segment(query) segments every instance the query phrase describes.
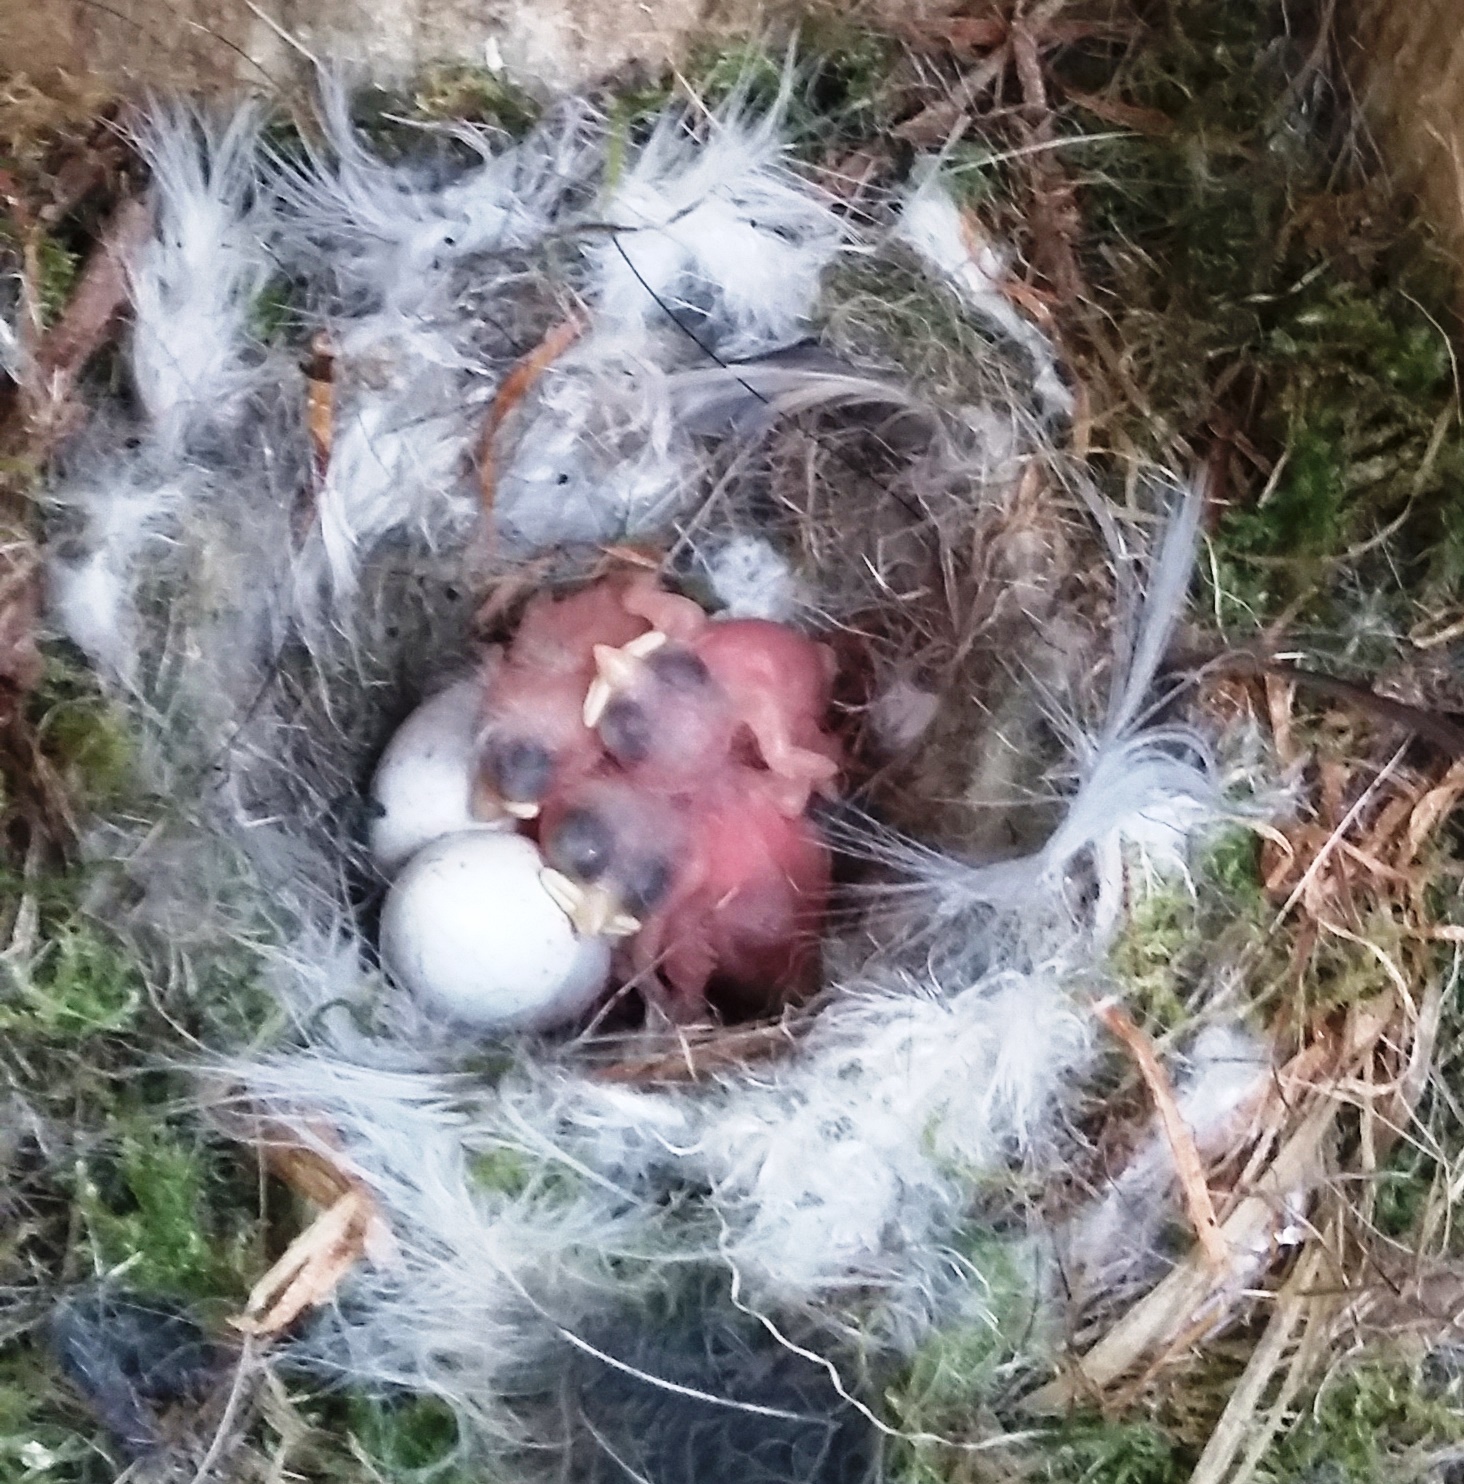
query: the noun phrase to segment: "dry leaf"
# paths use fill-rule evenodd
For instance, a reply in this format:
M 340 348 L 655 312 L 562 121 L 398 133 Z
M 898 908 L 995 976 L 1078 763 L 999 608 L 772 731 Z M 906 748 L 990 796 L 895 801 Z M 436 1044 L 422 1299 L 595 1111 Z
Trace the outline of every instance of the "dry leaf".
M 270 1336 L 284 1331 L 305 1310 L 326 1303 L 355 1264 L 363 1259 L 379 1267 L 391 1263 L 397 1254 L 396 1242 L 370 1190 L 358 1177 L 328 1155 L 338 1142 L 330 1130 L 316 1123 L 309 1129 L 322 1148 L 302 1143 L 298 1132 L 264 1119 L 249 1126 L 249 1134 L 258 1144 L 270 1169 L 300 1196 L 323 1208 L 310 1225 L 292 1241 L 286 1251 L 252 1289 L 243 1313 L 229 1322 L 247 1335 Z
M 363 1257 L 376 1263 L 388 1260 L 395 1250 L 394 1241 L 370 1194 L 360 1187 L 349 1190 L 316 1217 L 251 1291 L 243 1314 L 229 1321 L 242 1333 L 268 1337 L 285 1331 L 306 1309 L 326 1303 L 349 1270 Z

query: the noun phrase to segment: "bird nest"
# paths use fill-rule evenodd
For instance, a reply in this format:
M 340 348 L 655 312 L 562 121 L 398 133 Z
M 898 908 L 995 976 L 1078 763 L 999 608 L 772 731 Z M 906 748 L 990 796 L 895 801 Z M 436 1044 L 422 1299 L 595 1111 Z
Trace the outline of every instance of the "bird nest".
M 1344 1340 L 1411 1335 L 1451 1289 L 1446 1236 L 1455 1124 L 1430 1081 L 1452 1012 L 1443 968 L 1458 944 L 1439 863 L 1461 789 L 1445 653 L 1455 641 L 1447 475 L 1459 450 L 1445 361 L 1359 207 L 1300 169 L 1267 130 L 1315 109 L 1327 46 L 1160 43 L 1132 18 L 1054 18 L 963 19 L 880 52 L 879 128 L 858 136 L 860 51 L 821 71 L 821 92 L 743 55 L 731 93 L 686 100 L 567 99 L 519 138 L 461 123 L 371 135 L 328 82 L 317 119 L 297 129 L 162 109 L 133 124 L 151 185 L 116 211 L 60 318 L 22 314 L 1 344 L 47 512 L 41 548 L 17 542 L 19 584 L 45 564 L 51 620 L 88 658 L 132 745 L 126 782 L 79 831 L 92 913 L 112 920 L 166 1015 L 247 984 L 261 1007 L 242 1036 L 211 1021 L 188 1053 L 214 1116 L 319 1211 L 241 1307 L 247 1359 L 268 1348 L 364 1390 L 431 1396 L 453 1409 L 461 1441 L 519 1466 L 568 1430 L 655 1476 L 655 1444 L 586 1400 L 596 1385 L 678 1385 L 682 1403 L 783 1407 L 740 1375 L 656 1352 L 635 1325 L 695 1270 L 725 1310 L 819 1373 L 797 1402 L 890 1442 L 899 1468 L 967 1478 L 975 1460 L 1049 1432 L 1080 1462 L 1146 1448 L 1209 1482 L 1282 1467 L 1297 1402 Z M 465 1038 L 380 973 L 369 784 L 384 745 L 416 704 L 511 639 L 535 594 L 575 592 L 613 572 L 648 572 L 712 612 L 776 618 L 832 647 L 846 774 L 819 816 L 839 859 L 820 985 L 770 1012 L 668 1026 L 624 995 L 545 1035 Z M 66 825 L 44 737 L 24 811 L 35 840 Z M 132 313 L 109 377 L 83 375 L 125 295 Z M 1202 528 L 1204 616 L 1180 627 Z M 7 675 L 21 694 L 36 656 L 18 641 Z M 1152 1436 L 1087 1414 L 1144 1411 Z M 1163 215 L 1180 188 L 1200 193 L 1192 220 Z M 39 225 L 21 275 L 39 305 Z M 837 75 L 847 111 L 812 108 Z M 1174 121 L 1177 97 L 1223 115 Z
M 1218 799 L 1208 744 L 1184 725 L 1144 719 L 1149 692 L 1187 583 L 1204 490 L 1156 473 L 1129 513 L 1110 506 L 1063 443 L 1075 403 L 1048 336 L 1012 299 L 1007 259 L 928 161 L 901 188 L 846 202 L 784 161 L 785 92 L 762 107 L 736 91 L 709 120 L 672 105 L 625 144 L 584 101 L 570 100 L 509 148 L 480 135 L 449 169 L 371 152 L 327 82 L 321 143 L 266 144 L 251 110 L 218 124 L 164 110 L 140 126 L 153 204 L 128 268 L 134 311 L 126 358 L 135 403 L 65 450 L 51 494 L 53 611 L 128 710 L 162 815 L 141 830 L 114 815 L 89 840 L 134 898 L 128 929 L 183 967 L 249 953 L 297 1031 L 292 1045 L 223 1062 L 225 1101 L 329 1209 L 257 1287 L 243 1321 L 252 1334 L 277 1334 L 331 1290 L 350 1251 L 376 1255 L 385 1288 L 337 1314 L 383 1355 L 439 1322 L 409 1308 L 443 1302 L 472 1268 L 440 1269 L 461 1242 L 488 1253 L 513 1224 L 527 1223 L 507 1272 L 446 1327 L 471 1348 L 515 1309 L 534 1339 L 542 1251 L 566 1241 L 565 1206 L 548 1188 L 488 1194 L 445 1174 L 459 1204 L 451 1231 L 420 1176 L 438 1157 L 457 1167 L 475 1142 L 530 1139 L 607 1181 L 721 1187 L 695 1223 L 735 1221 L 770 1302 L 887 1270 L 906 1310 L 936 1278 L 952 1161 L 1003 1164 L 1044 1133 L 1063 1067 L 1087 1055 L 1076 976 L 1123 913 L 1126 840 L 1163 870 Z M 795 1009 L 739 1024 L 714 997 L 698 1032 L 641 1027 L 616 995 L 581 1034 L 465 1055 L 461 1026 L 377 968 L 363 791 L 392 722 L 516 626 L 525 599 L 630 563 L 723 612 L 815 630 L 834 655 L 837 728 L 850 760 L 844 790 L 821 824 L 851 863 L 826 930 L 824 982 Z M 461 1408 L 482 1425 L 504 1404 L 490 1365 L 463 1356 L 421 1361 Z M 260 341 L 252 316 L 278 274 L 308 333 L 302 367 L 290 341 Z M 889 1125 L 867 1195 L 822 1186 L 863 1144 L 864 1103 Z M 566 1209 L 600 1233 L 582 1248 L 593 1268 L 628 1217 L 593 1181 Z M 894 312 L 912 338 L 939 328 L 950 342 L 940 386 L 902 363 Z M 445 1078 L 479 1109 L 477 1135 L 437 1122 Z M 804 1120 L 829 1157 L 786 1170 L 788 1116 Z M 913 1106 L 903 1075 L 878 1063 L 898 1048 L 933 1065 Z M 682 1170 L 646 1142 L 668 1115 L 690 1141 Z M 801 1227 L 838 1206 L 853 1225 L 820 1251 Z M 645 1091 L 680 1079 L 716 1092 L 660 1105 Z M 952 1141 L 917 1155 L 931 1117 L 952 1118 Z M 910 1187 L 921 1191 L 908 1235 L 887 1243 Z M 797 1048 L 771 1086 L 758 1083 L 758 1061 Z M 951 1098 L 974 1077 L 985 1101 L 958 1114 Z M 1047 1046 L 1011 1019 L 1023 999 Z M 481 1092 L 450 1080 L 477 1065 Z

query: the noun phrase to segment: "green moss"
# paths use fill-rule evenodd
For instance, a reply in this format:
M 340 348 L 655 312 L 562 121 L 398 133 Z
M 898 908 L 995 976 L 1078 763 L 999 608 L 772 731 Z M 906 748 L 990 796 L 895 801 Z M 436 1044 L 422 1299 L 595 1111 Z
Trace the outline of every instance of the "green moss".
M 1003 205 L 1013 198 L 1013 175 L 1006 151 L 999 141 L 977 138 L 954 144 L 944 155 L 943 176 L 957 202 L 963 207 L 976 208 L 993 204 Z
M 1324 934 L 1316 942 L 1306 962 L 1307 971 L 1300 988 L 1301 1001 L 1296 1019 L 1334 1011 L 1389 993 L 1396 982 L 1383 960 L 1384 956 L 1394 964 L 1404 962 L 1408 935 L 1386 910 L 1379 908 L 1351 928 L 1359 939 L 1372 946 L 1370 950 L 1348 940 Z
M 1411 1142 L 1402 1141 L 1393 1150 L 1373 1181 L 1373 1223 L 1384 1238 L 1396 1240 L 1415 1233 L 1433 1188 L 1437 1167 L 1437 1162 Z
M 886 1416 L 903 1433 L 959 1443 L 1001 1430 L 996 1411 L 1008 1386 L 1014 1356 L 1031 1350 L 1037 1338 L 1032 1332 L 1035 1303 L 1031 1278 L 1015 1249 L 987 1233 L 974 1233 L 965 1241 L 963 1254 L 977 1277 L 975 1294 L 987 1312 L 982 1317 L 936 1332 L 917 1352 L 899 1378 L 885 1390 Z M 893 1446 L 889 1476 L 903 1484 L 938 1484 L 958 1474 L 963 1451 L 944 1442 L 904 1440 Z
M 143 981 L 135 963 L 102 928 L 78 916 L 51 927 L 41 951 L 28 970 L 13 969 L 10 987 L 0 992 L 0 1030 L 12 1036 L 32 1036 L 51 1043 L 75 1044 L 97 1035 L 134 1029 L 143 1001 Z
M 283 276 L 277 275 L 269 280 L 250 305 L 249 328 L 254 338 L 265 344 L 273 345 L 285 342 L 297 318 L 297 310 L 290 281 Z
M 1143 1421 L 1108 1420 L 1094 1415 L 1077 1415 L 1043 1440 L 1042 1460 L 1035 1477 L 1057 1484 L 1178 1484 L 1188 1478 L 1196 1460 L 1194 1456 L 1154 1424 Z
M 786 133 L 793 148 L 807 157 L 820 157 L 837 144 L 851 145 L 876 135 L 888 122 L 898 46 L 894 39 L 849 22 L 834 9 L 806 16 L 793 46 L 792 86 L 786 103 Z M 767 108 L 776 101 L 788 76 L 789 50 L 753 41 L 739 40 L 694 51 L 684 72 L 694 95 L 713 107 L 734 96 L 744 97 L 753 108 Z
M 470 1169 L 474 1183 L 480 1188 L 513 1198 L 523 1194 L 532 1183 L 534 1172 L 527 1158 L 517 1150 L 503 1148 L 476 1154 L 471 1158 Z
M 1264 908 L 1257 863 L 1258 841 L 1250 830 L 1230 828 L 1214 839 L 1194 866 L 1194 885 L 1181 879 L 1158 884 L 1135 898 L 1125 925 L 1110 951 L 1110 968 L 1123 987 L 1125 1003 L 1141 1022 L 1156 1031 L 1177 1029 L 1186 1019 L 1196 983 L 1227 944 L 1249 938 Z
M 537 99 L 499 72 L 465 63 L 453 63 L 429 69 L 413 91 L 412 101 L 416 115 L 424 119 L 482 124 L 501 129 L 515 137 L 522 137 L 539 119 L 543 110 Z
M 158 1121 L 154 1112 L 139 1111 L 127 1116 L 110 1148 L 77 1164 L 72 1192 L 100 1271 L 125 1267 L 129 1286 L 140 1291 L 200 1298 L 239 1298 L 247 1289 L 250 1275 L 262 1272 L 253 1224 L 241 1220 L 240 1190 L 228 1188 L 225 1165 L 196 1134 L 184 1134 Z
M 35 243 L 37 269 L 36 294 L 43 328 L 49 328 L 58 320 L 70 302 L 80 269 L 81 258 L 50 234 L 41 233 Z M 19 233 L 7 223 L 0 221 L 0 253 L 6 256 L 19 256 L 23 244 Z
M 1186 1016 L 1186 991 L 1180 974 L 1186 947 L 1193 939 L 1197 914 L 1194 899 L 1181 883 L 1153 891 L 1135 905 L 1110 954 L 1111 969 L 1123 987 L 1125 1005 L 1143 1024 L 1167 1030 L 1178 1026 Z
M 40 238 L 38 250 L 39 274 L 39 299 L 43 323 L 48 327 L 58 320 L 70 302 L 80 269 L 80 257 L 47 234 Z
M 1356 1365 L 1330 1378 L 1315 1401 L 1301 1415 L 1290 1432 L 1272 1447 L 1256 1478 L 1282 1484 L 1303 1480 L 1325 1481 L 1329 1484 L 1372 1484 L 1385 1478 L 1421 1480 L 1430 1477 L 1424 1454 L 1464 1442 L 1464 1410 L 1461 1406 L 1461 1382 L 1454 1363 L 1441 1353 L 1432 1365 L 1413 1366 L 1375 1362 Z
M 417 1481 L 426 1474 L 437 1484 L 467 1484 L 481 1476 L 450 1464 L 458 1444 L 458 1429 L 450 1409 L 432 1399 L 406 1397 L 389 1401 L 353 1397 L 347 1403 L 346 1420 L 349 1431 L 370 1463 L 374 1476 L 390 1481 Z
M 1207 605 L 1226 628 L 1247 631 L 1287 610 L 1345 636 L 1350 616 L 1343 581 L 1383 594 L 1402 622 L 1416 598 L 1452 600 L 1463 576 L 1464 457 L 1445 325 L 1452 323 L 1452 282 L 1443 258 L 1405 210 L 1348 155 L 1334 150 L 1289 84 L 1299 57 L 1271 7 L 1174 0 L 1159 11 L 1149 42 L 1116 61 L 1101 48 L 1072 50 L 1058 64 L 1080 89 L 1108 93 L 1165 116 L 1170 126 L 1072 145 L 1064 155 L 1077 174 L 1085 226 L 1084 262 L 1095 297 L 1095 334 L 1110 347 L 1099 359 L 1098 385 L 1113 384 L 1103 369 L 1121 355 L 1126 393 L 1110 412 L 1124 440 L 1169 458 L 1200 428 L 1240 428 L 1262 461 L 1234 460 L 1224 495 L 1231 505 L 1212 538 L 1218 584 Z M 1408 511 L 1386 549 L 1358 550 Z M 1078 109 L 1068 121 L 1074 142 L 1093 122 Z
M 103 695 L 93 674 L 65 655 L 49 651 L 41 683 L 30 699 L 28 708 L 44 755 L 72 799 L 83 806 L 101 810 L 122 801 L 132 781 L 135 757 L 134 742 L 123 710 Z
M 885 1395 L 890 1420 L 905 1433 L 960 1440 L 972 1436 L 989 1410 L 999 1367 L 1010 1355 L 1010 1343 L 995 1320 L 965 1325 L 937 1336 L 920 1349 L 903 1379 Z M 899 1442 L 891 1458 L 891 1477 L 903 1484 L 936 1484 L 948 1478 L 959 1451 L 940 1442 L 925 1441 Z
M 37 1354 L 26 1347 L 14 1346 L 0 1354 L 0 1478 L 8 1484 L 85 1484 L 114 1479 L 116 1471 L 85 1437 L 67 1425 L 67 1399 L 53 1397 L 55 1382 Z

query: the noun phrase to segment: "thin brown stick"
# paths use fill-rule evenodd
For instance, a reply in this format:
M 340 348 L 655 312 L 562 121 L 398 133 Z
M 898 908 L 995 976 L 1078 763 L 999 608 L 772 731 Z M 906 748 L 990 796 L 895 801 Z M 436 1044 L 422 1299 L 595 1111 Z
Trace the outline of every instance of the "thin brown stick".
M 576 312 L 549 330 L 536 346 L 518 360 L 505 376 L 490 406 L 480 439 L 478 465 L 480 496 L 485 516 L 491 514 L 496 493 L 497 467 L 493 451 L 497 436 L 508 418 L 551 364 L 571 348 L 585 331 L 588 321 Z
M 1205 1167 L 1191 1132 L 1179 1108 L 1168 1074 L 1155 1051 L 1152 1042 L 1117 1003 L 1109 1000 L 1098 1007 L 1098 1016 L 1132 1056 L 1153 1098 L 1160 1124 L 1172 1155 L 1189 1219 L 1211 1268 L 1217 1273 L 1227 1271 L 1232 1256 L 1221 1230 L 1207 1182 Z
M 59 321 L 45 335 L 38 349 L 39 370 L 48 378 L 60 375 L 73 380 L 106 338 L 113 317 L 127 300 L 129 259 L 148 237 L 152 218 L 150 205 L 139 197 L 123 200 L 107 222 Z

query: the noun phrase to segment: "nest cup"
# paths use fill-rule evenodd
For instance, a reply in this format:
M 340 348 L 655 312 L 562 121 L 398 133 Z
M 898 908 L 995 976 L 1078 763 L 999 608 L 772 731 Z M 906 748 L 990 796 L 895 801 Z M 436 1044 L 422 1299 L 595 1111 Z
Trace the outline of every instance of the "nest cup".
M 882 872 L 868 848 L 882 830 L 917 837 L 933 848 L 992 858 L 1034 850 L 1058 816 L 1049 770 L 1063 753 L 1055 721 L 1096 711 L 1105 671 L 1100 635 L 1112 594 L 1089 576 L 1100 538 L 1084 505 L 1088 476 L 1062 450 L 1064 426 L 1036 392 L 1029 348 L 992 332 L 904 243 L 876 249 L 850 273 L 832 268 L 801 342 L 744 365 L 721 360 L 707 334 L 707 313 L 657 295 L 652 320 L 688 386 L 684 417 L 696 485 L 663 520 L 627 528 L 622 542 L 505 554 L 515 543 L 492 509 L 468 553 L 460 590 L 473 589 L 473 622 L 448 652 L 457 664 L 478 645 L 507 645 L 533 593 L 570 594 L 609 574 L 653 571 L 667 588 L 692 597 L 715 615 L 772 617 L 829 644 L 839 662 L 829 726 L 848 743 L 849 762 L 838 800 L 813 806 L 837 851 L 839 885 L 825 956 L 832 976 L 873 943 L 896 952 L 901 916 L 876 903 Z M 569 1054 L 617 1078 L 644 1082 L 792 1049 L 795 1028 L 820 1010 L 819 992 L 769 1012 L 779 995 L 740 996 L 714 983 L 709 992 L 713 1024 L 673 1034 L 646 1029 L 635 988 L 621 989 L 570 1037 Z M 575 342 L 551 321 L 502 383 L 487 414 L 481 458 L 487 492 L 529 459 L 556 402 L 554 382 Z M 900 322 L 876 286 L 888 275 L 906 288 Z M 928 348 L 932 319 L 951 343 Z

